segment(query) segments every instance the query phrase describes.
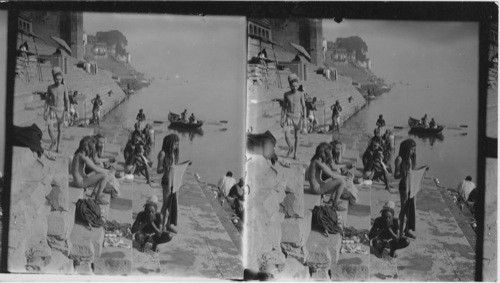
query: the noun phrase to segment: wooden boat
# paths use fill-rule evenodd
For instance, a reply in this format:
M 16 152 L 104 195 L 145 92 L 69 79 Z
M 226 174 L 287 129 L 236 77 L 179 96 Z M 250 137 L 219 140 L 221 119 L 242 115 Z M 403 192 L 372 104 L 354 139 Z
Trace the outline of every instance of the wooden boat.
M 200 129 L 204 122 L 200 120 L 199 120 L 195 123 L 193 123 L 185 122 L 180 119 L 180 115 L 175 113 L 170 112 L 168 116 L 168 120 L 170 121 L 170 127 L 174 128 L 193 129 Z
M 412 132 L 416 133 L 429 134 L 437 134 L 441 133 L 444 128 L 444 126 L 440 125 L 434 128 L 428 127 L 424 127 L 424 126 L 420 124 L 420 120 L 410 117 L 408 121 L 408 123 L 410 127 Z

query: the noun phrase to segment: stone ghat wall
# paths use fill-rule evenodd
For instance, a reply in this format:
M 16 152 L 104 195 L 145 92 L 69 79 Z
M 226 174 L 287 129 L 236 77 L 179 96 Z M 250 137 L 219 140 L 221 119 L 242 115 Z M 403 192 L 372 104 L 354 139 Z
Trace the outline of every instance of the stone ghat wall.
M 56 161 L 50 161 L 45 158 L 39 159 L 29 148 L 13 147 L 13 154 L 14 158 L 12 166 L 11 200 L 9 234 L 8 268 L 9 272 L 36 272 L 60 274 L 72 274 L 74 269 L 73 261 L 69 258 L 71 247 L 69 238 L 74 222 L 75 211 L 70 206 L 68 191 L 68 159 L 63 157 L 57 157 Z M 59 208 L 53 211 L 51 203 Z
M 248 230 L 246 234 L 247 247 L 247 260 L 246 268 L 272 273 L 275 278 L 281 278 L 290 272 L 284 272 L 290 265 L 291 258 L 301 263 L 296 265 L 308 275 L 308 268 L 303 265 L 307 256 L 305 249 L 305 241 L 307 237 L 299 226 L 304 218 L 303 189 L 304 169 L 299 165 L 292 165 L 289 169 L 277 164 L 273 165 L 260 155 L 248 154 L 247 170 L 248 174 L 247 182 L 250 188 L 250 192 L 246 210 L 248 214 L 246 226 Z
M 284 214 L 280 212 L 279 205 L 285 198 L 285 187 L 284 183 L 278 181 L 276 172 L 272 168 L 269 162 L 259 155 L 248 155 L 247 170 L 248 173 L 247 182 L 250 188 L 250 194 L 248 198 L 246 210 L 248 215 L 246 224 L 247 254 L 246 268 L 269 271 L 277 269 L 283 269 L 285 266 L 285 256 L 281 250 L 281 224 L 284 220 Z
M 80 117 L 90 119 L 92 116 L 92 105 L 91 101 L 94 97 L 99 93 L 103 104 L 101 108 L 101 115 L 103 116 L 113 109 L 125 99 L 126 95 L 117 83 L 113 80 L 110 72 L 100 69 L 96 75 L 86 73 L 83 69 L 76 67 L 76 60 L 69 58 L 70 60 L 70 66 L 67 74 L 64 74 L 64 81 L 69 91 L 78 91 L 77 99 L 78 103 L 76 107 Z M 53 67 L 49 61 L 39 66 L 44 80 L 40 81 L 37 77 L 36 66 L 32 63 L 30 74 L 31 78 L 29 82 L 22 77 L 17 77 L 15 81 L 14 106 L 14 124 L 18 126 L 28 126 L 35 122 L 42 129 L 46 128 L 43 116 L 45 101 L 37 92 L 44 93 L 47 91 L 47 87 L 53 83 L 51 72 Z
M 338 100 L 343 110 L 339 116 L 342 124 L 366 105 L 366 100 L 362 95 L 352 84 L 352 79 L 348 77 L 338 76 L 337 81 L 328 80 L 321 75 L 314 72 L 313 68 L 310 64 L 308 67 L 308 80 L 300 82 L 308 94 L 323 102 L 317 103 L 316 117 L 318 120 L 319 125 L 327 124 L 331 124 L 332 111 L 330 107 Z M 250 79 L 247 83 L 247 113 L 252 113 L 247 120 L 247 130 L 252 128 L 254 132 L 260 132 L 265 131 L 275 124 L 279 124 L 281 109 L 279 103 L 271 101 L 274 99 L 282 99 L 285 92 L 290 90 L 287 80 L 287 78 L 290 73 L 287 69 L 286 71 L 281 71 L 278 77 L 275 72 L 268 73 L 268 82 L 275 82 L 281 79 L 282 88 L 278 88 L 276 84 L 270 83 L 268 90 L 262 85 L 254 84 Z M 270 123 L 263 123 L 264 118 L 271 118 Z

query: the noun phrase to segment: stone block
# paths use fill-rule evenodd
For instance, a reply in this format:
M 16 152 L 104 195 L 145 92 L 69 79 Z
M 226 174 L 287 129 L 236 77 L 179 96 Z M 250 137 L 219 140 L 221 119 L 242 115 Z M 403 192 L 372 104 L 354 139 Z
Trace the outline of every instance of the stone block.
M 93 272 L 92 263 L 88 262 L 75 262 L 74 267 L 74 271 L 76 274 L 83 275 L 91 275 L 95 274 Z
M 259 261 L 260 268 L 259 269 L 264 272 L 268 272 L 274 275 L 278 273 L 283 271 L 286 265 L 286 258 L 284 254 L 283 254 L 281 250 L 274 250 L 263 254 Z
M 70 259 L 59 251 L 53 251 L 52 254 L 49 264 L 41 268 L 41 272 L 48 274 L 73 274 L 74 272 L 74 265 L 73 260 Z
M 310 274 L 310 279 L 314 281 L 330 281 L 329 270 L 327 269 L 311 269 Z
M 36 256 L 32 257 L 29 257 L 25 267 L 25 272 L 33 272 L 37 273 L 42 272 L 42 269 L 46 267 L 45 266 L 49 265 L 51 260 L 51 256 Z
M 71 233 L 70 238 L 72 245 L 70 256 L 73 259 L 77 261 L 84 261 L 82 262 L 91 261 L 100 256 L 102 249 L 102 245 L 104 237 L 104 233 L 103 228 L 97 228 L 93 227 L 92 230 L 88 230 L 87 227 L 82 225 L 76 222 Z
M 363 264 L 360 265 L 356 264 L 339 264 L 333 266 L 331 270 L 331 280 L 338 281 L 363 281 L 368 279 L 369 269 L 367 265 Z
M 23 147 L 14 146 L 12 149 L 13 158 L 12 159 L 12 172 L 22 172 L 22 169 L 29 165 L 34 163 L 36 160 L 35 155 L 29 148 Z
M 58 184 L 53 184 L 55 183 L 59 183 L 59 181 L 55 182 L 53 181 L 51 186 L 52 188 L 49 194 L 45 197 L 47 201 L 47 205 L 51 205 L 51 210 L 69 212 L 70 210 L 70 206 L 68 190 L 68 182 L 67 178 L 63 181 L 65 181 L 65 185 L 61 186 Z
M 287 259 L 289 258 L 293 258 L 297 260 L 299 262 L 304 265 L 307 262 L 308 254 L 307 248 L 305 246 L 301 246 L 297 247 L 292 244 L 286 243 L 281 243 L 281 247 L 284 254 L 286 255 Z
M 307 241 L 306 245 L 309 255 L 307 262 L 308 266 L 312 267 L 316 269 L 329 269 L 331 265 L 337 263 L 339 256 L 340 249 L 341 245 L 341 234 L 331 234 L 327 238 L 317 231 L 312 230 Z
M 331 265 L 332 259 L 331 261 L 331 256 L 327 249 L 325 249 L 322 251 L 318 250 L 310 251 L 309 252 L 306 264 L 311 268 L 315 270 L 326 269 L 328 269 Z
M 69 257 L 71 253 L 72 247 L 72 242 L 68 239 L 61 240 L 60 238 L 51 236 L 48 236 L 47 239 L 48 244 L 54 252 L 53 250 L 58 251 L 65 255 Z
M 25 252 L 26 239 L 19 237 L 12 237 L 12 229 L 9 233 L 9 246 L 8 251 L 7 270 L 10 272 L 25 272 L 26 270 L 25 265 L 26 267 L 27 260 Z
M 275 279 L 278 281 L 305 281 L 309 280 L 310 276 L 309 267 L 304 265 L 298 261 L 294 258 L 287 257 L 286 260 L 286 266 L 282 273 L 275 275 Z
M 310 225 L 311 218 L 309 217 L 308 219 L 300 218 L 287 218 L 281 223 L 281 227 L 282 233 L 281 242 L 289 244 L 295 247 L 299 247 L 305 245 L 308 236 L 311 228 L 311 223 Z
M 131 258 L 98 258 L 94 260 L 94 271 L 96 275 L 127 275 L 131 273 L 131 267 L 132 265 Z
M 51 211 L 47 217 L 47 226 L 48 224 L 47 235 L 50 236 L 57 238 L 55 239 L 64 240 L 69 239 L 72 230 L 74 225 L 75 217 L 75 207 L 73 206 L 70 211 Z

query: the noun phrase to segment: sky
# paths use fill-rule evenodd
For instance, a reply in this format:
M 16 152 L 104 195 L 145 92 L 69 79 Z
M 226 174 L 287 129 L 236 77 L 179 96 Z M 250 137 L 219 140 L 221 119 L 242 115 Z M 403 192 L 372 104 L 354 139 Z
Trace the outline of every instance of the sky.
M 177 75 L 186 76 L 196 74 L 211 73 L 213 66 L 228 64 L 228 58 L 234 58 L 241 55 L 242 48 L 246 48 L 245 35 L 240 31 L 245 31 L 246 23 L 244 17 L 177 16 L 169 15 L 84 13 L 84 31 L 88 34 L 95 34 L 99 31 L 119 30 L 124 34 L 128 41 L 127 51 L 132 55 L 132 65 L 138 70 L 155 77 L 164 76 L 173 77 Z M 241 38 L 241 40 L 226 40 L 230 39 Z
M 378 76 L 388 79 L 392 82 L 409 81 L 417 77 L 428 80 L 433 79 L 430 75 L 426 78 L 426 73 L 420 71 L 425 68 L 433 70 L 440 69 L 444 71 L 463 71 L 463 65 L 469 66 L 468 72 L 477 74 L 478 40 L 479 24 L 474 22 L 434 22 L 400 21 L 350 20 L 345 20 L 338 24 L 330 20 L 323 20 L 323 34 L 326 39 L 333 41 L 338 37 L 359 36 L 367 43 L 368 49 L 367 55 L 372 61 L 373 70 Z M 473 82 L 477 78 L 473 80 L 467 80 L 467 84 Z M 442 56 L 436 59 L 432 56 Z

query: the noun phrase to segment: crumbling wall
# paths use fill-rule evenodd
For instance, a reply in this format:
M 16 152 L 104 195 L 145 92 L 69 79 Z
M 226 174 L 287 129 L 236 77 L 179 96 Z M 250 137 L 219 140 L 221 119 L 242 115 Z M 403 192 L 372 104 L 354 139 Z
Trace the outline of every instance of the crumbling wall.
M 270 162 L 259 155 L 252 155 L 248 154 L 247 169 L 247 182 L 250 188 L 250 192 L 247 202 L 246 210 L 248 215 L 246 226 L 247 252 L 246 268 L 274 273 L 284 270 L 285 266 L 285 256 L 281 249 L 281 224 L 284 220 L 284 213 L 280 212 L 280 203 L 285 199 L 285 184 L 279 182 L 277 178 L 277 174 Z
M 69 237 L 74 221 L 74 210 L 70 209 L 68 194 L 68 159 L 60 156 L 54 161 L 47 160 L 46 158 L 38 159 L 35 153 L 27 148 L 13 147 L 13 156 L 11 190 L 11 201 L 9 231 L 8 269 L 11 272 L 73 273 L 73 261 L 68 258 L 70 242 Z

